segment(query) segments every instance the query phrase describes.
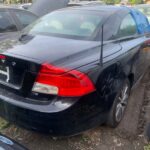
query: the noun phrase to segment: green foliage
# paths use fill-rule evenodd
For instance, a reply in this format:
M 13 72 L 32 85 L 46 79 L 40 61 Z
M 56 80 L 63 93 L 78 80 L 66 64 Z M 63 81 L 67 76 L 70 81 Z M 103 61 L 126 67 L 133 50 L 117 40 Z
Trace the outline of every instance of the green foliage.
M 0 117 L 0 131 L 3 129 L 7 128 L 10 124 L 5 120 Z
M 121 1 L 122 0 L 102 0 L 107 4 L 119 4 Z M 129 3 L 133 5 L 136 4 L 143 4 L 145 2 L 142 0 L 128 0 Z
M 19 0 L 11 0 L 11 3 L 19 3 L 21 1 Z
M 120 0 L 105 0 L 103 1 L 107 4 L 118 4 L 122 1 Z
M 143 0 L 130 0 L 128 1 L 132 4 L 140 4 L 144 3 Z
M 144 150 L 150 150 L 150 145 L 146 145 L 148 146 L 144 146 Z
M 122 0 L 115 0 L 115 4 L 119 4 L 121 1 Z

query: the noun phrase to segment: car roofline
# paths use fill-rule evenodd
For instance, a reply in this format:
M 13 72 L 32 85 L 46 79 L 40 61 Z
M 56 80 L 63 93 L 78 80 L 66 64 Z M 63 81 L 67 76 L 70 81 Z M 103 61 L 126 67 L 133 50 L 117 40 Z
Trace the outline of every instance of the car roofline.
M 122 10 L 126 11 L 130 11 L 125 7 L 121 7 L 123 6 L 117 7 L 119 6 L 114 6 L 100 5 L 84 5 L 80 6 L 70 6 L 56 10 L 53 12 L 58 11 L 73 10 L 78 10 L 83 11 L 81 10 L 85 11 L 83 10 L 88 11 L 99 12 L 104 11 L 112 13 L 116 13 L 120 11 L 124 11 Z M 108 8 L 114 8 L 110 10 Z M 98 9 L 94 9 L 94 7 L 96 8 Z

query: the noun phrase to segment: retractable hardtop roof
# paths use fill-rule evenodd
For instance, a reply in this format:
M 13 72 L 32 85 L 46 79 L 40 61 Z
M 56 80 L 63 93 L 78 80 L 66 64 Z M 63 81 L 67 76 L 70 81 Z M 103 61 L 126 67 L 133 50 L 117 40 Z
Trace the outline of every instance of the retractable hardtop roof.
M 137 26 L 138 33 L 141 34 L 145 33 L 146 32 L 150 32 L 150 28 L 147 27 L 150 26 L 148 19 L 145 15 L 138 10 L 137 9 L 123 6 L 120 7 L 116 6 L 89 6 L 85 7 L 82 7 L 82 10 L 100 11 L 106 11 L 104 12 L 109 13 L 110 16 L 114 14 L 119 15 L 121 17 L 125 17 L 123 16 L 129 13 L 131 14 L 135 21 Z M 76 8 L 77 10 L 77 7 Z
M 137 25 L 139 35 L 145 32 L 147 24 L 149 24 L 148 21 L 147 17 L 139 11 L 133 8 L 131 8 L 123 6 L 119 7 L 117 6 L 99 5 L 87 5 L 71 7 L 67 8 L 67 6 L 69 2 L 69 0 L 36 0 L 30 8 L 29 10 L 39 16 L 42 16 L 55 10 L 64 8 L 66 8 L 62 10 L 71 9 L 75 9 L 84 10 L 102 12 L 102 11 L 107 13 L 108 17 L 110 14 L 110 16 L 114 14 L 121 16 L 119 17 L 124 17 L 124 15 L 130 13 L 133 17 Z

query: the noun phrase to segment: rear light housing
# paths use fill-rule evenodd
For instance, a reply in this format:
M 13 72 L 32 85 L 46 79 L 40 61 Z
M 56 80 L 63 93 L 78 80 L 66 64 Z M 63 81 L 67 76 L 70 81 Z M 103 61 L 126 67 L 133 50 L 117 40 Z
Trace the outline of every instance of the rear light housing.
M 0 55 L 0 59 L 4 59 L 2 60 L 6 59 L 6 56 L 5 56 L 1 54 Z
M 66 69 L 57 67 L 46 63 L 42 65 L 39 73 L 33 87 L 32 91 L 35 92 L 39 93 L 56 95 L 66 97 L 77 97 L 85 95 L 95 91 L 95 87 L 87 75 L 83 73 L 76 70 L 72 70 L 70 71 Z

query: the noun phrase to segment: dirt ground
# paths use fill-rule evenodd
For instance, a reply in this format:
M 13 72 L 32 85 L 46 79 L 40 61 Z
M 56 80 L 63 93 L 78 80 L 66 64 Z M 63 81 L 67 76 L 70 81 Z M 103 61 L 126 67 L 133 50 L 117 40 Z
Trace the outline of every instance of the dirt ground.
M 111 129 L 105 126 L 96 128 L 77 136 L 59 139 L 46 135 L 41 135 L 43 134 L 36 133 L 22 129 L 8 123 L 1 119 L 0 122 L 1 122 L 0 127 L 2 133 L 18 141 L 31 150 L 143 150 L 144 146 L 148 144 L 146 137 L 144 137 L 145 132 L 145 128 L 148 118 L 146 117 L 150 111 L 150 106 L 149 109 L 145 109 L 148 103 L 150 104 L 150 74 L 148 71 L 141 81 L 139 81 L 133 89 L 130 98 L 127 110 L 124 118 L 119 126 L 115 129 Z M 147 146 L 144 150 L 150 150 Z

